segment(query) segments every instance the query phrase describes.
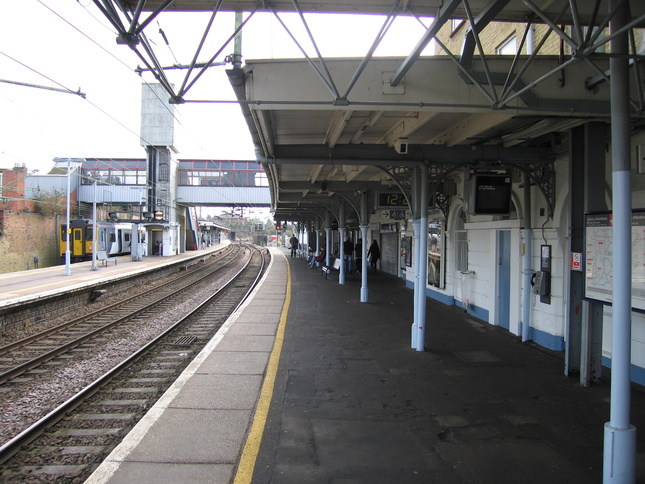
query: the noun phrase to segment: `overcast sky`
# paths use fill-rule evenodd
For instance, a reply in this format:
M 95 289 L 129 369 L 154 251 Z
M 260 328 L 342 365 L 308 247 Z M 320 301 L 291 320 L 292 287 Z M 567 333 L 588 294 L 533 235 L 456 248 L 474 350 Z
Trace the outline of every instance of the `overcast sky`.
M 150 74 L 139 76 L 134 69 L 142 63 L 127 46 L 117 45 L 115 31 L 90 0 L 21 0 L 17 2 L 0 1 L 0 168 L 11 168 L 17 164 L 45 173 L 51 170 L 53 157 L 145 158 L 139 139 L 142 82 L 155 82 Z M 187 104 L 177 106 L 176 142 L 180 158 L 254 160 L 254 149 L 237 104 Z M 385 19 L 376 16 L 343 18 L 328 15 L 306 16 L 323 56 L 364 56 Z M 145 31 L 163 65 L 190 63 L 209 17 L 205 14 L 169 13 L 152 22 Z M 302 57 L 277 21 L 268 14 L 256 14 L 244 31 L 242 52 L 245 59 Z M 407 55 L 424 30 L 417 20 L 399 18 L 389 31 L 377 55 Z M 224 71 L 225 67 L 214 67 L 201 77 L 185 97 L 189 99 L 235 100 Z M 234 14 L 220 14 L 198 61 L 210 59 L 234 29 Z M 10 84 L 5 81 L 24 83 L 83 92 L 84 96 Z M 297 17 L 284 16 L 303 44 L 308 45 Z M 216 60 L 221 61 L 234 50 L 231 43 Z M 180 85 L 184 71 L 177 74 L 170 80 Z M 165 42 L 158 29 L 163 30 L 169 46 Z

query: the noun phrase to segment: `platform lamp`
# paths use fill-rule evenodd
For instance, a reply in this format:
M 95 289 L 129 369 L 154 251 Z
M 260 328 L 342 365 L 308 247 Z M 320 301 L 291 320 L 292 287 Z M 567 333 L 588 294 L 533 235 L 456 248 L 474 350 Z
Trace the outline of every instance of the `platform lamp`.
M 70 240 L 70 187 L 71 169 L 80 167 L 85 162 L 85 158 L 54 158 L 54 163 L 67 162 L 67 192 L 66 215 L 66 244 L 65 259 L 66 269 L 65 276 L 71 276 L 71 263 Z

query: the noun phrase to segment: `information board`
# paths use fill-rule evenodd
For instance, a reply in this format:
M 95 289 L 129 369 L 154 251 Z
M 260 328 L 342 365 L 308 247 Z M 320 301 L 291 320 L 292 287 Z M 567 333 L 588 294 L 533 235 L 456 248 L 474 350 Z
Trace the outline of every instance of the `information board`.
M 585 298 L 608 304 L 612 304 L 613 280 L 613 257 L 614 253 L 613 240 L 613 215 L 609 212 L 585 214 Z M 632 240 L 632 309 L 645 312 L 645 211 L 633 211 L 632 216 L 632 228 L 631 232 Z

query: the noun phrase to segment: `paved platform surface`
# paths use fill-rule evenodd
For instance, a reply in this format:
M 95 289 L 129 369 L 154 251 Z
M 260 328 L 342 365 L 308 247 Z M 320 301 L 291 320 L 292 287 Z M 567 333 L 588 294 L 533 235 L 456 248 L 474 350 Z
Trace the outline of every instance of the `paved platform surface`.
M 130 255 L 115 257 L 116 262 L 102 263 L 97 261 L 97 270 L 93 270 L 91 261 L 70 264 L 70 275 L 66 275 L 66 266 L 62 265 L 16 272 L 0 274 L 0 307 L 30 300 L 36 298 L 67 291 L 72 288 L 95 285 L 103 281 L 154 269 L 166 264 L 173 264 L 179 261 L 199 257 L 227 246 L 231 242 L 227 242 L 197 251 L 189 251 L 172 256 L 146 256 L 139 260 L 134 261 Z
M 410 327 L 413 320 L 413 292 L 398 279 L 382 274 L 369 273 L 369 303 L 359 303 L 360 276 L 350 275 L 342 287 L 331 276 L 325 281 L 302 261 L 289 259 L 294 281 L 283 349 L 271 408 L 254 476 L 253 483 L 331 483 L 335 484 L 450 483 L 602 483 L 603 425 L 609 418 L 609 386 L 607 382 L 586 389 L 563 375 L 564 364 L 560 356 L 523 344 L 506 331 L 471 318 L 460 309 L 427 300 L 426 352 L 418 352 L 410 349 Z M 638 482 L 645 482 L 645 395 L 639 391 L 632 391 L 632 422 L 638 429 Z
M 586 389 L 564 376 L 561 356 L 522 343 L 505 331 L 473 319 L 458 309 L 428 300 L 425 353 L 410 349 L 413 292 L 397 279 L 381 273 L 369 273 L 369 303 L 359 303 L 360 276 L 349 275 L 342 286 L 331 274 L 327 280 L 301 260 L 283 257 L 287 250 L 272 249 L 277 256 L 264 285 L 200 356 L 180 380 L 87 482 L 205 483 L 235 482 L 243 482 L 292 484 L 315 483 L 343 484 L 418 483 L 602 483 L 603 425 L 609 418 L 609 384 L 604 382 Z M 262 415 L 262 383 L 276 377 L 256 459 L 240 458 L 249 429 Z M 645 482 L 645 397 L 640 387 L 632 392 L 632 424 L 638 428 L 637 482 Z M 271 355 L 280 355 L 279 363 L 273 370 Z M 286 314 L 281 304 L 290 298 Z

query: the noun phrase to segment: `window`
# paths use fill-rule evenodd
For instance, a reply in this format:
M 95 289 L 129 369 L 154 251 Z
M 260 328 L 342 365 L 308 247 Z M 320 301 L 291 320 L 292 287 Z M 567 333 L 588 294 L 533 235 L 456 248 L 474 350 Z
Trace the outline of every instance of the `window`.
M 465 21 L 464 19 L 454 18 L 453 18 L 450 23 L 451 27 L 451 34 L 457 31 Z
M 159 165 L 159 181 L 169 181 L 169 167 L 167 162 L 161 162 Z
M 258 187 L 266 186 L 264 187 L 269 186 L 268 181 L 268 179 L 266 173 L 262 172 L 255 174 L 255 186 L 260 186 Z
M 512 36 L 506 39 L 503 43 L 498 46 L 496 50 L 496 54 L 501 55 L 515 55 L 517 51 L 517 39 L 514 33 Z
M 456 218 L 455 225 L 455 267 L 458 272 L 468 272 L 468 245 L 467 232 L 465 229 L 465 215 L 462 209 L 459 217 Z

